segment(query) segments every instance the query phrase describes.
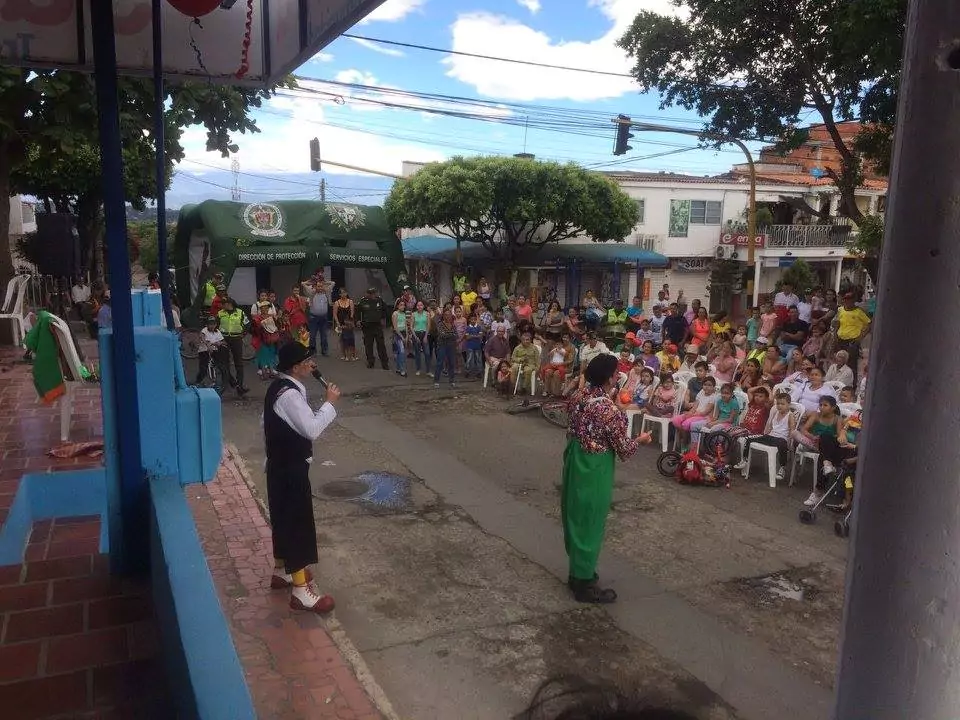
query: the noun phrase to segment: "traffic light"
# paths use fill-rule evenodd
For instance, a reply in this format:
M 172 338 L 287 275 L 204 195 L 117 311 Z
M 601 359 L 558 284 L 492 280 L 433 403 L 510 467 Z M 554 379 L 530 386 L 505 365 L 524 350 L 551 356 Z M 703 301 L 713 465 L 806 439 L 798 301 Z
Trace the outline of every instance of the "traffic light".
M 314 138 L 309 142 L 310 150 L 310 167 L 313 172 L 321 172 L 320 146 L 318 138 Z
M 628 143 L 629 139 L 633 137 L 633 133 L 630 132 L 631 128 L 631 118 L 620 113 L 615 121 L 617 125 L 615 143 L 613 155 L 623 155 L 633 149 Z

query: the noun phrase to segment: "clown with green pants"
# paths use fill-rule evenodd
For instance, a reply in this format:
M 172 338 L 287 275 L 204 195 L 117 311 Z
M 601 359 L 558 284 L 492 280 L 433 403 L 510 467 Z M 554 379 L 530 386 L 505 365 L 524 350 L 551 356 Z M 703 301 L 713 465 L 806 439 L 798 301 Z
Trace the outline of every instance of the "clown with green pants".
M 627 418 L 611 399 L 618 378 L 617 357 L 602 353 L 590 361 L 585 372 L 586 388 L 571 399 L 569 414 L 570 422 L 569 439 L 564 455 L 561 513 L 565 547 L 569 560 L 569 586 L 577 601 L 588 603 L 613 603 L 617 597 L 615 591 L 599 587 L 596 568 L 604 538 L 606 522 L 611 502 L 616 460 L 625 460 L 634 454 L 640 445 L 651 442 L 649 432 L 634 439 L 627 438 Z

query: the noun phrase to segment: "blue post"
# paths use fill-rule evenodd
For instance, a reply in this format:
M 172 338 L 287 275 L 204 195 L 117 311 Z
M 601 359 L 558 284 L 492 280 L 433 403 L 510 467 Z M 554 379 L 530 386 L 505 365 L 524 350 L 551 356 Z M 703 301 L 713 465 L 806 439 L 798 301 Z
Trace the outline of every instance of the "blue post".
M 163 311 L 168 329 L 174 331 L 174 324 L 169 289 L 169 272 L 167 252 L 167 230 L 165 200 L 166 167 L 165 162 L 165 132 L 164 121 L 165 99 L 163 76 L 162 31 L 162 0 L 152 0 L 154 109 L 154 124 L 156 163 L 157 244 L 161 293 Z
M 112 542 L 111 568 L 115 572 L 130 574 L 147 571 L 149 561 L 149 544 L 148 485 L 141 461 L 137 381 L 134 344 L 130 265 L 127 244 L 115 44 L 113 3 L 100 1 L 90 3 L 96 91 L 98 107 L 105 223 L 106 252 L 111 290 L 113 325 L 113 408 L 106 407 L 105 412 L 115 412 L 120 476 L 121 528 L 111 528 L 111 537 L 121 537 Z

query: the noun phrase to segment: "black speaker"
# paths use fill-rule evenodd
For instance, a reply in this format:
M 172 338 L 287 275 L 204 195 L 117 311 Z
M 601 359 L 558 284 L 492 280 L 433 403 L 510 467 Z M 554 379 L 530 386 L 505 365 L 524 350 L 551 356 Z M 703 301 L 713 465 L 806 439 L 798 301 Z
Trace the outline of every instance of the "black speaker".
M 36 244 L 38 270 L 40 274 L 58 277 L 74 277 L 79 275 L 81 264 L 79 240 L 72 215 L 63 213 L 51 214 L 38 214 L 36 218 L 37 223 Z

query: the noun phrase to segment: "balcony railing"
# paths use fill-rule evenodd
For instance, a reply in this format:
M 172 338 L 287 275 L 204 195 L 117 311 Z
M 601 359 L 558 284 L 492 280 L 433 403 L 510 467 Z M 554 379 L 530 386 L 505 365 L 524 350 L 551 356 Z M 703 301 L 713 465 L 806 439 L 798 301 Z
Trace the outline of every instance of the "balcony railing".
M 817 225 L 770 225 L 764 231 L 767 236 L 768 247 L 785 247 L 792 248 L 815 247 L 844 247 L 848 242 L 854 230 L 851 226 L 842 224 L 819 224 Z

